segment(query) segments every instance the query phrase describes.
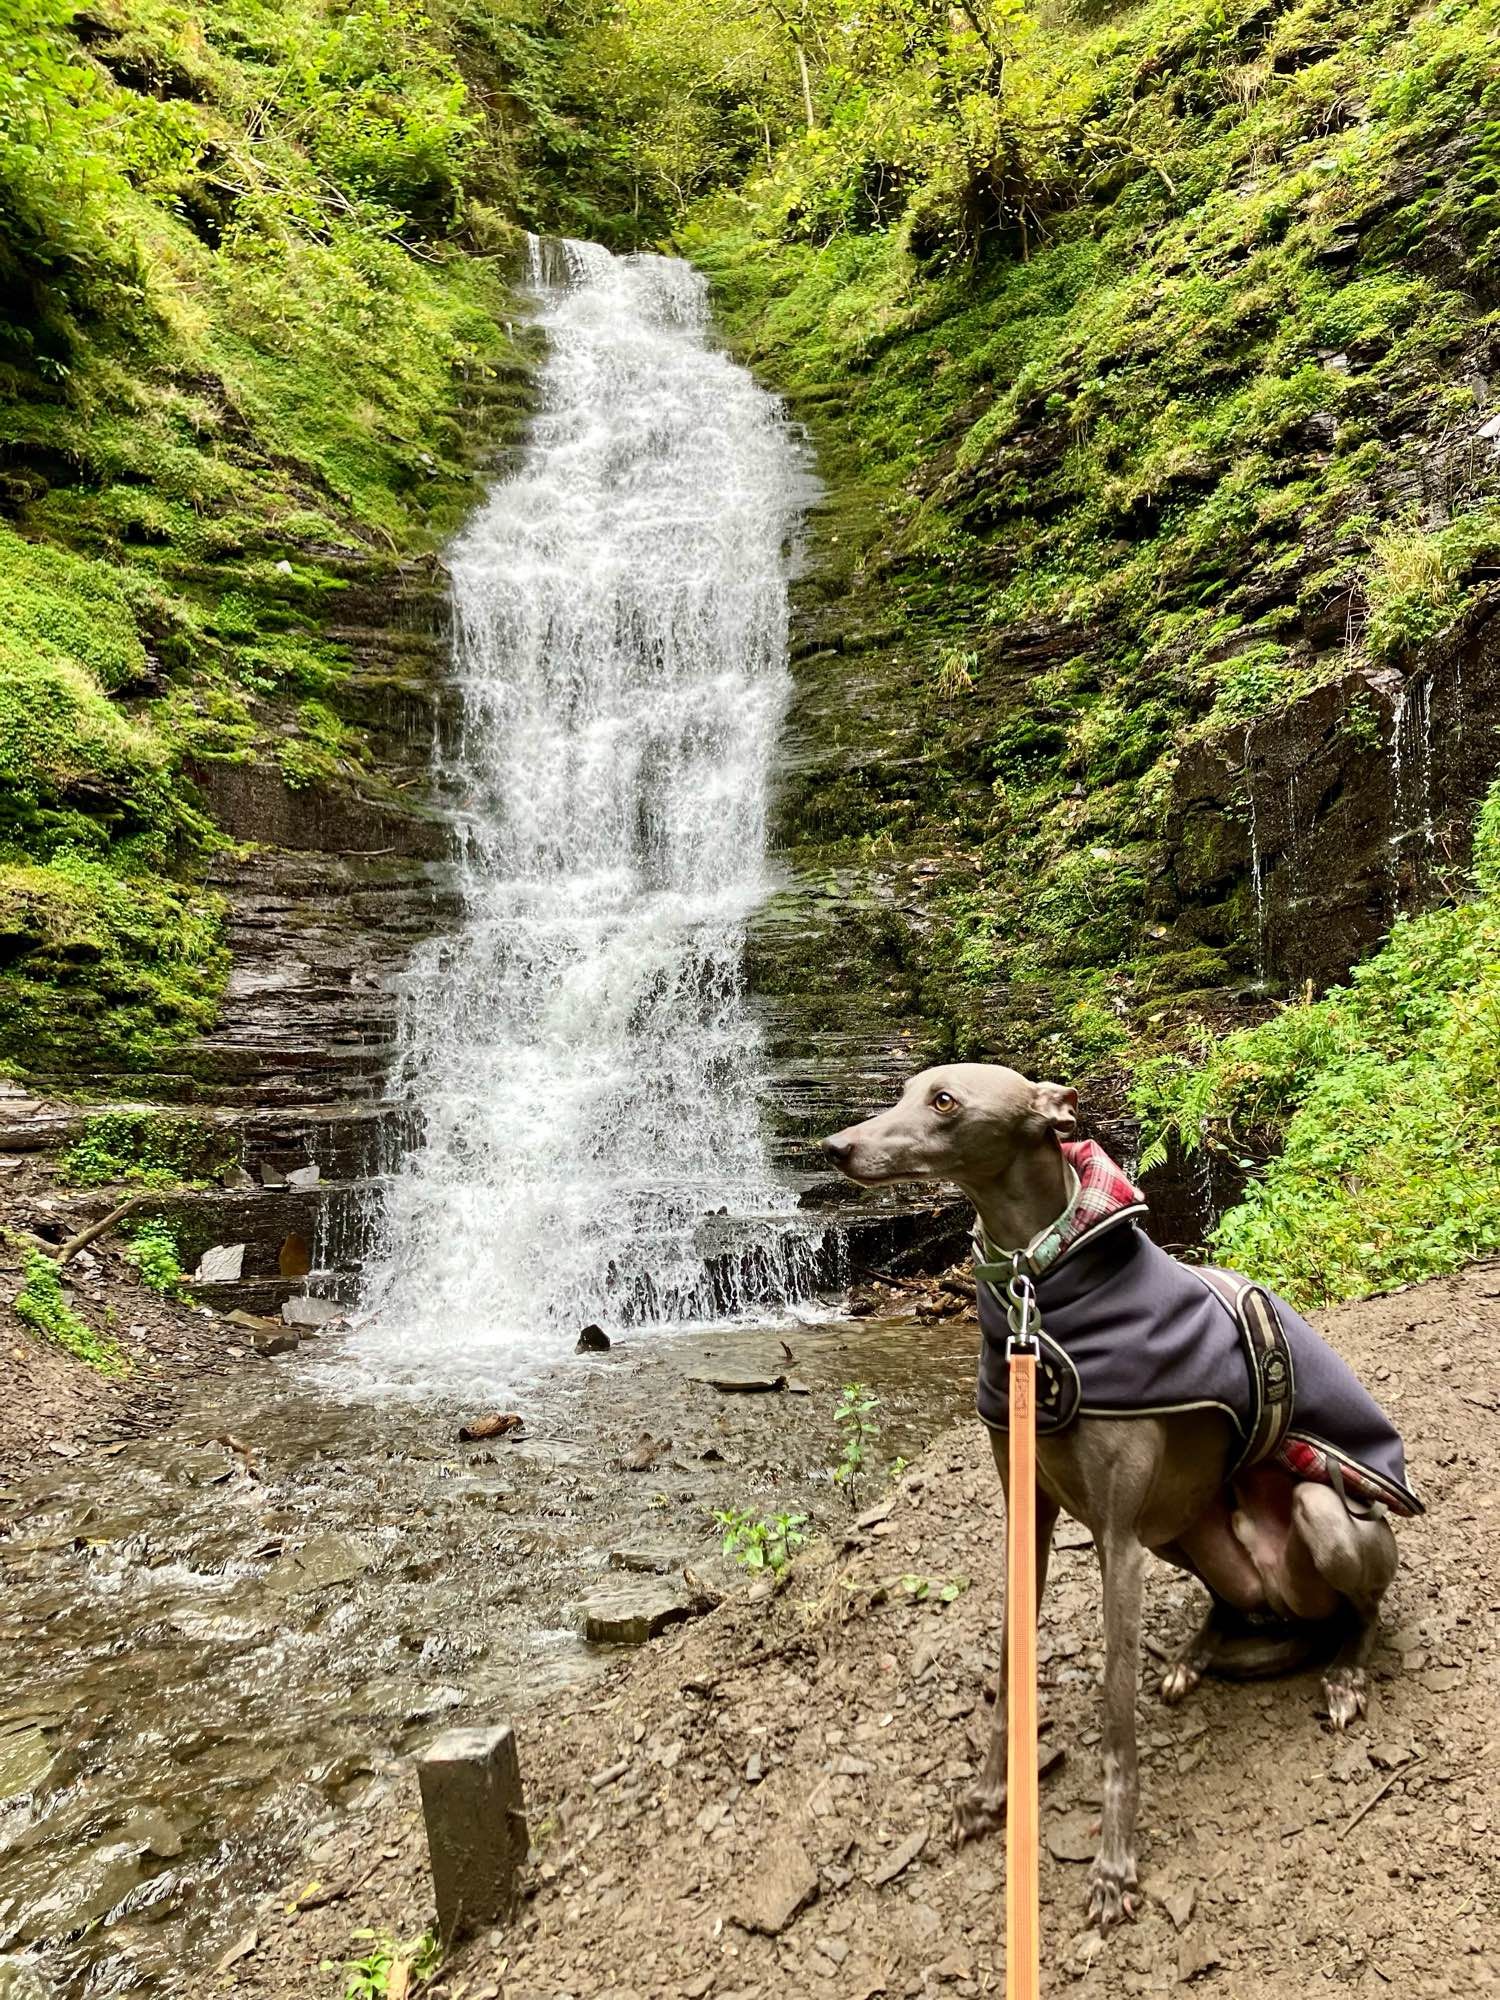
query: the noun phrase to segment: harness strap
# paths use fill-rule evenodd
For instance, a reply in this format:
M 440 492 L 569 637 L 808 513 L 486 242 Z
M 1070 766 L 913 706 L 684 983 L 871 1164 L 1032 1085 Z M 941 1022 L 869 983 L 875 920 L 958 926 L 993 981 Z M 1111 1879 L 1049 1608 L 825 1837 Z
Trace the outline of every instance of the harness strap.
M 1242 1451 L 1231 1470 L 1231 1475 L 1265 1460 L 1278 1450 L 1294 1420 L 1295 1382 L 1291 1350 L 1271 1297 L 1262 1287 L 1212 1267 L 1186 1265 L 1234 1318 L 1245 1350 L 1251 1390 L 1251 1407 Z

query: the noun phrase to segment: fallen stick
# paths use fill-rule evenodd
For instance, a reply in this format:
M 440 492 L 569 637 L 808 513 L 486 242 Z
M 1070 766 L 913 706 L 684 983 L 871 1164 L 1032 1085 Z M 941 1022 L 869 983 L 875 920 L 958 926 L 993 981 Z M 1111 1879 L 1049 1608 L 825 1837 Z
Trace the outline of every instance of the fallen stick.
M 1404 1778 L 1423 1759 L 1419 1756 L 1392 1773 L 1370 1798 L 1349 1820 L 1339 1834 L 1340 1841 L 1348 1836 L 1391 1790 L 1400 1778 Z
M 58 1265 L 61 1269 L 79 1252 L 112 1228 L 129 1213 L 154 1197 L 150 1193 L 143 1191 L 132 1195 L 102 1218 L 68 1239 L 54 1253 Z
M 924 1280 L 900 1277 L 858 1260 L 853 1260 L 853 1268 L 865 1276 L 873 1278 L 882 1283 L 902 1290 L 927 1290 L 927 1284 Z

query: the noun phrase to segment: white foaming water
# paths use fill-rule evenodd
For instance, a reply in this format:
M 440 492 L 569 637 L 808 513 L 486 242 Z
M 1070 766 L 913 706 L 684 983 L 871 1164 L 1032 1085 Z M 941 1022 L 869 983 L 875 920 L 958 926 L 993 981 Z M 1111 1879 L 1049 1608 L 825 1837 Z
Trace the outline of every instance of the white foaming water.
M 457 934 L 418 951 L 406 980 L 394 1094 L 412 1104 L 415 1139 L 387 1182 L 359 1357 L 385 1380 L 505 1374 L 570 1349 L 581 1325 L 709 1321 L 788 1304 L 811 1289 L 818 1253 L 767 1161 L 756 1100 L 762 1052 L 742 995 L 745 921 L 766 891 L 766 798 L 770 763 L 787 693 L 787 549 L 811 481 L 774 400 L 707 342 L 706 285 L 685 263 L 570 243 L 536 247 L 532 274 L 550 350 L 541 375 L 542 405 L 519 473 L 496 488 L 451 552 L 458 727 L 437 772 L 459 819 L 464 920 Z

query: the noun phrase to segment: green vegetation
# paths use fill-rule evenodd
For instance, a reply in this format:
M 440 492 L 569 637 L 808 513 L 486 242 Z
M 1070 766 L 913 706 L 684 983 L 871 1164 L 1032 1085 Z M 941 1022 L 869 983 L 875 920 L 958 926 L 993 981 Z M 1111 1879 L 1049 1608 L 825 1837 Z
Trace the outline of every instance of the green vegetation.
M 117 1343 L 106 1335 L 94 1331 L 69 1305 L 57 1264 L 41 1250 L 29 1250 L 25 1253 L 23 1286 L 12 1302 L 17 1317 L 37 1334 L 109 1377 L 128 1372 L 129 1362 Z
M 899 1016 L 926 1016 L 930 1053 L 994 1053 L 1118 1087 L 1136 1045 L 1153 1046 L 1258 972 L 1257 917 L 1243 865 L 1185 841 L 1229 838 L 1250 807 L 1231 782 L 1218 834 L 1183 825 L 1179 773 L 1204 744 L 1231 771 L 1247 762 L 1248 731 L 1334 681 L 1379 743 L 1391 710 L 1347 677 L 1412 663 L 1483 606 L 1500 558 L 1500 454 L 1475 444 L 1496 331 L 1492 278 L 1500 239 L 1494 1 L 1152 0 L 1126 7 L 802 0 L 796 9 L 632 0 L 581 45 L 633 50 L 635 90 L 653 78 L 663 150 L 642 155 L 658 203 L 678 206 L 677 241 L 709 271 L 731 337 L 810 423 L 833 490 L 808 636 L 828 645 L 802 669 L 839 754 L 788 809 L 811 868 L 896 882 L 920 859 L 925 923 L 903 936 L 859 910 L 872 935 L 809 964 L 804 1001 L 837 1012 L 854 957 Z M 730 86 L 761 128 L 736 185 L 693 199 L 725 172 L 687 102 Z M 857 654 L 859 700 L 839 700 Z
M 1255 1170 L 1243 1200 L 1224 1217 L 1212 1245 L 1225 1260 L 1276 1285 L 1306 1308 L 1451 1270 L 1470 1258 L 1500 1251 L 1500 792 L 1489 793 L 1476 841 L 1476 896 L 1461 905 L 1398 923 L 1382 950 L 1356 968 L 1349 985 L 1203 1047 L 1196 1062 L 1179 1056 L 1145 1066 L 1136 1082 L 1136 1104 L 1159 1157 L 1169 1138 L 1188 1151 L 1211 1147 Z
M 138 1270 L 142 1283 L 165 1297 L 183 1299 L 188 1297 L 176 1236 L 168 1224 L 159 1220 L 148 1220 L 126 1228 L 127 1242 L 124 1254 L 127 1260 Z
M 833 1418 L 838 1428 L 840 1455 L 832 1474 L 834 1483 L 844 1491 L 851 1507 L 857 1505 L 859 1483 L 879 1437 L 878 1414 L 880 1400 L 861 1382 L 845 1384 Z
M 767 1519 L 758 1518 L 745 1509 L 731 1507 L 716 1511 L 713 1519 L 722 1532 L 722 1553 L 748 1572 L 755 1573 L 766 1571 L 778 1576 L 807 1541 L 807 1516 L 783 1511 Z
M 433 1930 L 402 1943 L 389 1934 L 364 1927 L 352 1932 L 353 1939 L 366 1947 L 362 1955 L 339 1968 L 325 1960 L 322 1971 L 340 1970 L 343 1975 L 342 2000 L 382 2000 L 390 1993 L 414 1994 L 430 1981 L 442 1965 L 442 1948 Z
M 217 837 L 193 778 L 216 761 L 269 753 L 294 786 L 359 772 L 364 749 L 337 715 L 349 658 L 329 631 L 351 579 L 378 586 L 452 527 L 472 493 L 465 403 L 522 394 L 503 276 L 519 237 L 492 204 L 517 191 L 519 171 L 483 83 L 520 29 L 476 3 L 430 13 L 401 0 L 338 9 L 319 0 L 211 0 L 188 10 L 157 0 L 107 0 L 83 13 L 64 0 L 16 0 L 0 24 L 0 1058 L 59 1071 L 149 1068 L 212 1018 L 226 971 L 218 900 L 202 884 Z
M 90 1117 L 80 1138 L 59 1157 L 59 1176 L 70 1185 L 86 1188 L 121 1182 L 158 1186 L 211 1178 L 239 1160 L 240 1143 L 237 1135 L 205 1120 L 142 1110 L 100 1112 Z
M 899 1578 L 899 1587 L 908 1598 L 916 1602 L 933 1602 L 945 1605 L 955 1602 L 970 1586 L 970 1579 L 964 1575 L 947 1579 L 927 1577 L 916 1573 L 906 1573 Z

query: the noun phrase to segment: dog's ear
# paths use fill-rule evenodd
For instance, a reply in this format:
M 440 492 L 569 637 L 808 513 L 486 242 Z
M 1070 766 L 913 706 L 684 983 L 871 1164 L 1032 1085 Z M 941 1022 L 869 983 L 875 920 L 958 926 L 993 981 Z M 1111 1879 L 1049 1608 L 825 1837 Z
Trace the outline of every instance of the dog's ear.
M 1077 1129 L 1078 1092 L 1074 1089 L 1051 1082 L 1043 1081 L 1033 1085 L 1033 1109 L 1051 1128 L 1060 1140 L 1073 1137 Z

